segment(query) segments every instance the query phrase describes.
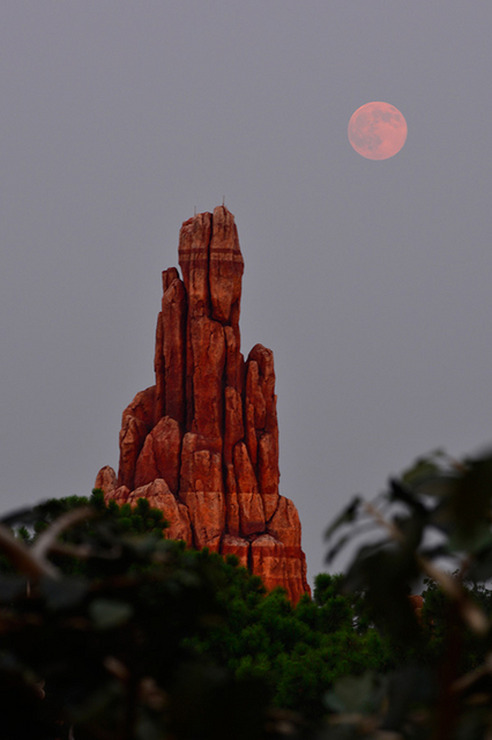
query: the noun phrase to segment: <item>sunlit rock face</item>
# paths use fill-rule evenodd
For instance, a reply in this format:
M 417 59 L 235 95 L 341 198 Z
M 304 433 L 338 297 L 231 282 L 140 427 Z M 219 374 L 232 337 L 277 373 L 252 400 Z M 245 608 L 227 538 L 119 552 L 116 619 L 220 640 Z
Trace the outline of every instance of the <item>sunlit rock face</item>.
M 170 525 L 165 536 L 184 540 L 191 547 L 212 549 L 225 555 L 236 554 L 242 564 L 261 577 L 268 589 L 283 586 L 294 603 L 308 591 L 305 556 L 301 548 L 301 528 L 295 504 L 279 494 L 278 437 L 273 353 L 258 343 L 245 361 L 240 349 L 239 319 L 243 262 L 233 215 L 222 205 L 210 213 L 199 214 L 183 223 L 178 244 L 182 280 L 175 267 L 164 271 L 162 307 L 157 320 L 155 359 L 155 385 L 138 393 L 121 416 L 119 476 L 106 465 L 97 476 L 96 487 L 104 489 L 105 499 L 135 505 L 140 497 L 147 498 L 152 507 L 160 508 Z

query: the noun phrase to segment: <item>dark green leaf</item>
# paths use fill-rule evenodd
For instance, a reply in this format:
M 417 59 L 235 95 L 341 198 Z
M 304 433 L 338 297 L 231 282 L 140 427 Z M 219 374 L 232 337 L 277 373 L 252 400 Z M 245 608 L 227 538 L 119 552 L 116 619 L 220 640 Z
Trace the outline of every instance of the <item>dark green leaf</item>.
M 72 608 L 80 604 L 85 598 L 89 589 L 89 584 L 85 579 L 78 577 L 66 577 L 59 579 L 46 578 L 41 581 L 41 592 L 45 599 L 47 608 L 54 611 Z
M 133 616 L 133 608 L 129 603 L 101 598 L 95 600 L 90 604 L 89 613 L 96 627 L 101 630 L 110 629 L 121 625 L 127 622 Z
M 329 539 L 336 530 L 341 526 L 345 524 L 351 524 L 355 519 L 357 517 L 362 500 L 360 496 L 355 496 L 351 502 L 333 522 L 327 529 L 325 532 L 325 539 Z

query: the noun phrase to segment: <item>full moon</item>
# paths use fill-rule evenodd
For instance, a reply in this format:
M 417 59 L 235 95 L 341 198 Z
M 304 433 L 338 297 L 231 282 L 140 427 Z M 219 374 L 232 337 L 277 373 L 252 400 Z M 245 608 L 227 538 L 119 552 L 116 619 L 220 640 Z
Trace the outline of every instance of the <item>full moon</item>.
M 374 160 L 382 160 L 392 157 L 400 151 L 405 143 L 407 136 L 407 123 L 401 112 L 391 104 L 377 101 L 364 104 L 353 113 L 348 123 L 348 139 L 355 151 L 366 158 Z

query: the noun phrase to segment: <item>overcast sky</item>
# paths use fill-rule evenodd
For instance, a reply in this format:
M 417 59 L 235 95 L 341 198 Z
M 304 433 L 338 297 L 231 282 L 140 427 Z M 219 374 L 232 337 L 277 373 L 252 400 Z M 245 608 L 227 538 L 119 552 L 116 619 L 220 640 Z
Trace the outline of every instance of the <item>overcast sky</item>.
M 89 493 L 101 465 L 117 466 L 120 415 L 137 391 L 153 384 L 154 331 L 161 298 L 161 270 L 177 264 L 178 232 L 184 219 L 225 202 L 236 218 L 245 265 L 241 322 L 243 354 L 259 341 L 274 350 L 280 430 L 281 493 L 293 499 L 301 515 L 310 579 L 323 568 L 323 529 L 354 492 L 372 496 L 419 455 L 441 446 L 454 456 L 475 452 L 492 442 L 491 131 L 492 2 L 484 0 L 3 0 L 0 15 L 0 188 L 1 494 L 3 511 L 53 496 Z M 347 123 L 354 109 L 371 100 L 384 100 L 400 108 L 408 123 L 408 140 L 399 155 L 381 162 L 362 158 L 347 143 Z

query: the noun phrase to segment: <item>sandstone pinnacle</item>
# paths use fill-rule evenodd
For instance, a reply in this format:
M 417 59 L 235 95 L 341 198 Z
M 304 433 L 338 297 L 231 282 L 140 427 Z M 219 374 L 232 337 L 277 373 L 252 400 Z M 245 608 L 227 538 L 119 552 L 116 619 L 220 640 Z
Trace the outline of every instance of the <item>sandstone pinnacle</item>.
M 223 205 L 211 212 L 197 215 L 182 224 L 178 248 L 182 279 L 175 267 L 163 271 L 163 299 L 157 322 L 154 365 L 155 385 L 138 393 L 123 413 L 120 434 L 120 457 L 118 477 L 108 465 L 99 472 L 95 485 L 104 491 L 105 499 L 135 505 L 140 497 L 147 498 L 152 507 L 161 509 L 170 526 L 165 531 L 166 537 L 184 540 L 188 546 L 236 555 L 240 562 L 262 578 L 267 588 L 284 587 L 294 604 L 309 588 L 306 578 L 306 561 L 301 546 L 301 526 L 295 504 L 279 494 L 278 433 L 273 352 L 257 343 L 245 360 L 240 350 L 239 318 L 242 276 L 244 268 L 234 217 Z

